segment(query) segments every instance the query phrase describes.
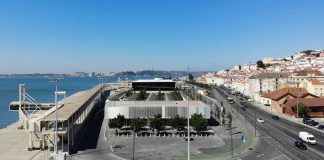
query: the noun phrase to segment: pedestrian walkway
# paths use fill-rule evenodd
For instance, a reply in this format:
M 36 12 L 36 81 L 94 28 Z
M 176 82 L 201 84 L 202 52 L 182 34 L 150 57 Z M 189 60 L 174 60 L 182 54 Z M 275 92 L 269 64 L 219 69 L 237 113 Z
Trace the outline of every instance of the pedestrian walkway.
M 0 130 L 0 142 L 2 142 L 0 146 L 1 153 L 0 155 L 0 159 L 3 160 L 10 160 L 25 159 L 27 160 L 35 158 L 41 151 L 39 150 L 27 151 L 28 145 L 28 133 L 24 130 L 23 129 L 19 130 L 17 129 L 18 127 L 18 122 L 16 122 Z

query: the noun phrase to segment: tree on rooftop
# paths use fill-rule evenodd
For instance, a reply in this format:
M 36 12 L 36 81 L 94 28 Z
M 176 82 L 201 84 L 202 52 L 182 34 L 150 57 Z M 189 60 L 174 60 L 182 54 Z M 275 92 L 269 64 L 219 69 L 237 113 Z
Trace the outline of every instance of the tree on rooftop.
M 139 93 L 138 98 L 138 100 L 144 100 L 147 96 L 146 89 L 142 89 Z
M 176 115 L 176 116 L 172 118 L 171 123 L 172 127 L 178 130 L 183 130 L 186 125 L 186 119 L 183 117 L 178 116 L 180 115 Z
M 109 124 L 108 122 L 109 128 L 115 128 L 116 130 L 116 134 L 118 134 L 118 133 L 117 129 L 121 129 L 123 125 L 124 125 L 126 120 L 124 116 L 125 115 L 122 115 L 118 114 L 117 117 L 114 118 L 109 120 Z
M 190 121 L 190 123 L 194 130 L 199 134 L 201 131 L 206 130 L 208 123 L 207 119 L 203 117 L 204 116 L 200 113 L 198 113 L 200 114 L 196 113 L 192 115 Z
M 165 126 L 165 122 L 162 118 L 161 114 L 157 114 L 159 115 L 155 115 L 154 118 L 150 119 L 150 127 L 157 130 L 157 134 L 159 134 L 161 130 L 163 130 Z
M 158 94 L 158 99 L 161 100 L 162 100 L 162 94 L 161 89 L 159 89 Z
M 264 61 L 259 60 L 258 62 L 257 60 L 257 67 L 259 68 L 263 68 L 264 69 L 266 67 L 263 62 Z

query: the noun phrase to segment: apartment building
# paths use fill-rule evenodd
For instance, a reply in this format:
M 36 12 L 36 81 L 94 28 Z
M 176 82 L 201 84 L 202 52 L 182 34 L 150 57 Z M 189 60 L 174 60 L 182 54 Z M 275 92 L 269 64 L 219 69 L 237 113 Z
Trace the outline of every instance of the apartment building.
M 283 72 L 275 72 L 271 73 L 262 73 L 249 77 L 249 96 L 253 98 L 255 100 L 261 102 L 261 96 L 262 94 L 271 92 L 282 88 L 287 87 L 288 77 L 290 74 L 291 73 Z
M 308 91 L 309 92 L 312 94 L 316 95 L 317 96 L 324 96 L 324 80 L 310 79 L 304 79 L 300 84 L 301 87 L 305 87 Z
M 305 70 L 303 70 L 292 73 L 288 78 L 288 86 L 291 87 L 300 87 L 301 82 L 306 79 L 316 79 L 322 81 L 324 80 L 324 74 L 317 70 L 313 70 L 307 69 Z

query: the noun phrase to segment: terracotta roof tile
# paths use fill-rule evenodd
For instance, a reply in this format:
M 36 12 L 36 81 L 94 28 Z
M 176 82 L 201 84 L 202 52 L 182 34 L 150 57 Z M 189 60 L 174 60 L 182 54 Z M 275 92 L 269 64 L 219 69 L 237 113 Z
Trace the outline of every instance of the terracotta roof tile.
M 286 78 L 291 74 L 287 72 L 268 72 L 266 73 L 262 73 L 255 75 L 254 75 L 250 77 L 251 79 L 260 78 L 284 78 L 284 77 Z
M 300 98 L 299 101 L 299 103 L 301 103 L 307 106 L 312 107 L 324 106 L 324 98 Z M 284 104 L 284 105 L 291 106 L 296 106 L 296 100 L 294 99 L 288 99 Z
M 314 85 L 324 85 L 324 81 L 322 81 L 315 79 L 310 79 L 312 80 L 308 80 Z
M 316 76 L 324 76 L 320 71 L 316 70 L 304 69 L 306 70 L 302 70 L 295 73 L 297 74 L 294 76 L 307 76 L 309 74 L 314 74 Z
M 310 94 L 307 90 L 306 88 L 290 87 L 285 87 L 287 88 L 283 88 L 269 93 L 264 94 L 263 97 L 275 100 L 278 100 L 285 96 L 290 95 L 294 97 L 297 97 L 298 92 L 300 95 L 301 93 L 300 97 L 303 97 L 307 95 L 311 95 Z

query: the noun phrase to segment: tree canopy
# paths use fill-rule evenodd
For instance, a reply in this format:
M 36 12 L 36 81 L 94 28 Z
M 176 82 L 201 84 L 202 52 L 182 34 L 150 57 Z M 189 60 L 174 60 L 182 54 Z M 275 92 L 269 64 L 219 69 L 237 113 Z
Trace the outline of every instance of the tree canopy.
M 165 122 L 162 118 L 161 114 L 157 114 L 159 115 L 155 115 L 154 118 L 150 119 L 150 127 L 157 130 L 157 134 L 158 133 L 162 130 L 163 130 L 165 126 Z
M 183 130 L 186 125 L 186 119 L 183 117 L 179 117 L 181 116 L 177 115 L 171 119 L 171 123 L 172 127 L 177 129 L 178 130 Z
M 199 134 L 201 131 L 206 130 L 208 123 L 207 119 L 203 117 L 204 116 L 200 113 L 198 113 L 200 114 L 196 113 L 192 115 L 190 121 L 190 123 L 194 130 Z
M 137 99 L 138 100 L 144 100 L 147 96 L 146 89 L 142 89 L 139 93 Z
M 262 63 L 264 62 L 260 60 L 258 61 L 257 62 L 257 67 L 260 68 L 265 68 L 266 67 L 264 63 Z
M 233 127 L 232 126 L 232 114 L 230 113 L 228 113 L 227 117 L 229 120 L 229 128 Z
M 118 114 L 117 117 L 113 118 L 114 119 L 110 119 L 108 124 L 109 128 L 121 129 L 123 125 L 124 125 L 126 120 L 124 116 L 125 115 L 122 115 Z M 117 133 L 117 130 L 116 131 Z
M 298 113 L 299 117 L 308 117 L 309 112 L 311 112 L 310 108 L 302 103 L 299 103 L 298 106 Z M 297 104 L 295 107 L 295 108 L 297 112 L 297 106 L 296 108 Z
M 190 81 L 194 80 L 194 76 L 191 74 L 189 74 L 188 77 L 189 81 Z
M 141 118 L 138 117 L 138 118 L 133 119 L 131 123 L 131 125 L 132 129 L 136 132 L 139 132 L 143 126 L 144 127 L 146 124 L 145 119 Z

